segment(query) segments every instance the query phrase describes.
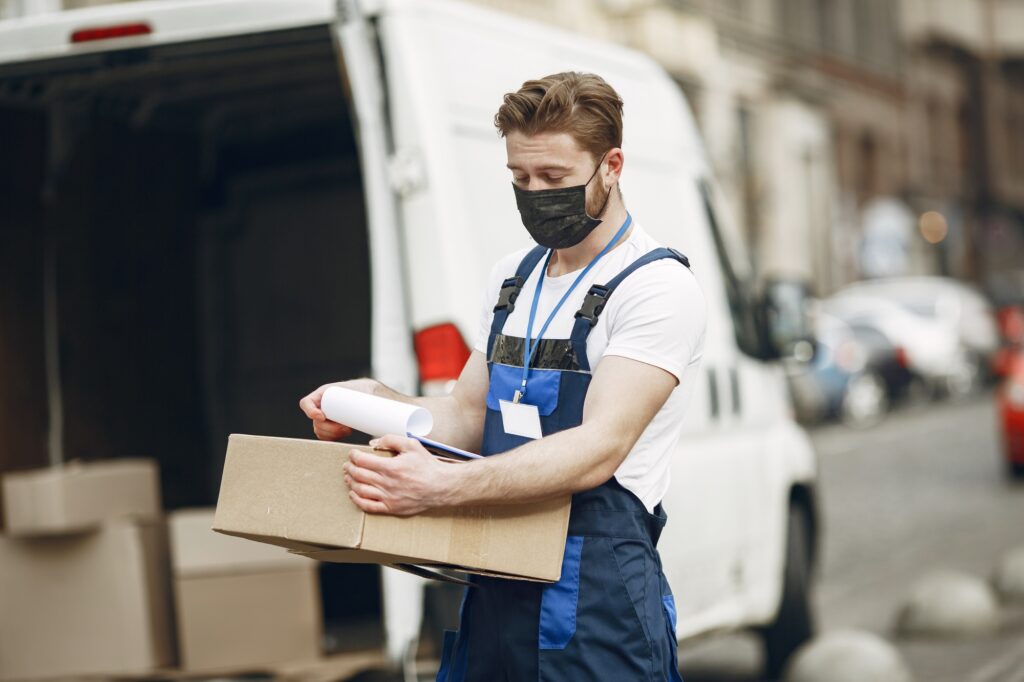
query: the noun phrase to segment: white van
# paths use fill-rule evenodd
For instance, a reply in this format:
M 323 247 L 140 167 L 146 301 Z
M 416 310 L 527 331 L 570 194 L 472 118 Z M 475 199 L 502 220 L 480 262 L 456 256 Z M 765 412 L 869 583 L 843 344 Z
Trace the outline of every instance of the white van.
M 50 386 L 24 399 L 45 418 L 49 408 L 51 457 L 145 454 L 160 459 L 168 507 L 213 503 L 228 432 L 310 436 L 295 400 L 322 382 L 370 374 L 401 391 L 439 391 L 457 377 L 476 326 L 482 287 L 492 263 L 528 240 L 517 215 L 501 141 L 491 123 L 502 96 L 530 77 L 571 69 L 598 72 L 625 99 L 625 169 L 622 185 L 628 207 L 654 237 L 688 255 L 708 301 L 709 317 L 702 381 L 692 400 L 665 504 L 670 520 L 659 546 L 678 603 L 681 640 L 722 629 L 755 628 L 764 634 L 771 669 L 812 632 L 808 593 L 816 545 L 815 458 L 807 437 L 794 423 L 779 362 L 805 334 L 800 287 L 782 284 L 756 296 L 736 232 L 715 199 L 711 172 L 692 116 L 675 82 L 644 54 L 471 6 L 442 1 L 388 0 L 371 3 L 323 0 L 170 0 L 116 4 L 0 23 L 0 128 L 5 139 L 0 171 L 7 250 L 1 285 L 19 290 L 18 326 L 43 331 L 19 336 L 7 347 L 35 358 L 43 341 L 45 360 L 21 363 L 8 385 Z M 383 622 L 388 651 L 398 656 L 420 631 L 422 582 L 373 567 L 323 567 L 326 617 Z M 32 441 L 39 464 L 47 460 L 42 437 Z M 383 579 L 384 607 L 375 595 Z

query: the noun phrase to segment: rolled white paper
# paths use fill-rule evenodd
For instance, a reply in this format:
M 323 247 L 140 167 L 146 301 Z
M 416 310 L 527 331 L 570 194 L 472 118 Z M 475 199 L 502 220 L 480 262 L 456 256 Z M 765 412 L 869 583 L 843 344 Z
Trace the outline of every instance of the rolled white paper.
M 391 434 L 419 436 L 426 436 L 434 426 L 431 413 L 425 408 L 339 387 L 329 387 L 321 399 L 321 409 L 329 419 L 375 437 Z

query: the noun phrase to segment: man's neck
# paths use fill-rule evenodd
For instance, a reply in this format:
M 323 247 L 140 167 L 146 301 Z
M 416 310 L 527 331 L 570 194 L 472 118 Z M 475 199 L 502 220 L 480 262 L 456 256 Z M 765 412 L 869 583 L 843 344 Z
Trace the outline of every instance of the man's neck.
M 628 214 L 615 188 L 613 191 L 601 223 L 589 235 L 578 244 L 569 248 L 553 250 L 547 272 L 547 276 L 554 277 L 580 270 L 590 263 L 608 243 L 626 220 Z M 614 249 L 628 238 L 633 229 L 632 224 L 612 248 Z

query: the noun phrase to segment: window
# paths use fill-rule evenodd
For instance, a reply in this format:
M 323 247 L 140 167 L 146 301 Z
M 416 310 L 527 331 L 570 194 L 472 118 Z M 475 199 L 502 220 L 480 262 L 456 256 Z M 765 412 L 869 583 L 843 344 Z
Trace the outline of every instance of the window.
M 700 193 L 719 261 L 738 345 L 743 352 L 756 358 L 766 357 L 765 345 L 761 337 L 756 315 L 757 309 L 753 278 L 753 269 L 745 246 L 737 233 L 726 222 L 719 219 L 720 215 L 710 181 L 704 180 L 699 183 Z

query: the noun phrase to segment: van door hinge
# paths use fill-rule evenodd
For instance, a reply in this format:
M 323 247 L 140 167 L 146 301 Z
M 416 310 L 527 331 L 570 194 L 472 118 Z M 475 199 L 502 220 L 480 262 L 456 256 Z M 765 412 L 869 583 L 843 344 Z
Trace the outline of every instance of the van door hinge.
M 396 151 L 389 159 L 388 175 L 392 189 L 401 196 L 407 196 L 423 189 L 426 185 L 426 173 L 422 157 L 417 151 L 405 149 Z

